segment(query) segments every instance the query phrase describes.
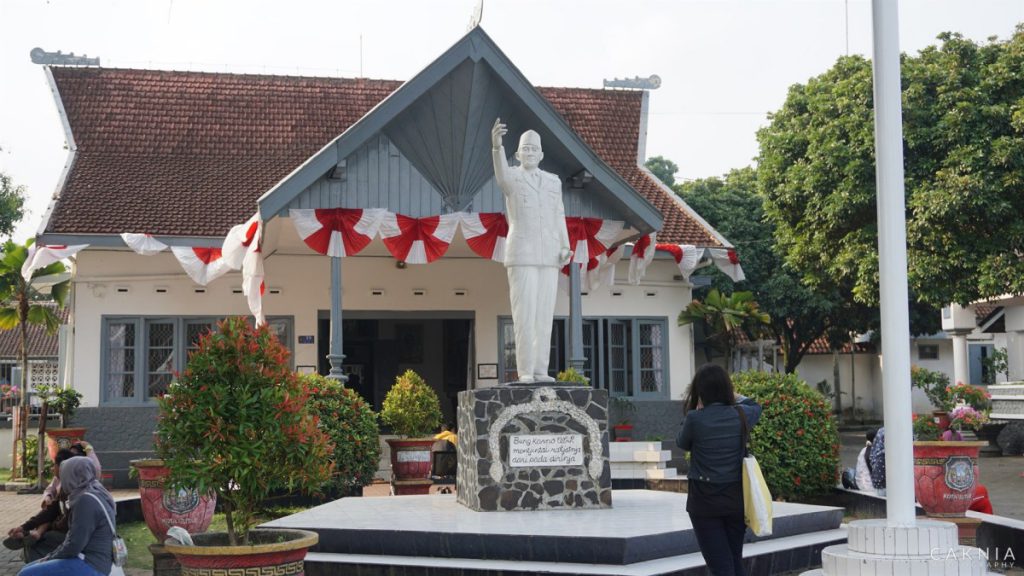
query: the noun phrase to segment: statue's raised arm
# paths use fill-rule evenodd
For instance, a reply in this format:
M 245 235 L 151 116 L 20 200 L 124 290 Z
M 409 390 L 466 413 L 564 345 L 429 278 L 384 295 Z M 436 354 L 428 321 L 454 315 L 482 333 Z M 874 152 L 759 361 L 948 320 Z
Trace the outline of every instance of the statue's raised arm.
M 496 181 L 503 194 L 507 194 L 507 184 L 509 176 L 509 167 L 503 146 L 502 139 L 508 130 L 505 124 L 501 123 L 500 118 L 496 118 L 491 132 L 492 144 L 492 157 Z

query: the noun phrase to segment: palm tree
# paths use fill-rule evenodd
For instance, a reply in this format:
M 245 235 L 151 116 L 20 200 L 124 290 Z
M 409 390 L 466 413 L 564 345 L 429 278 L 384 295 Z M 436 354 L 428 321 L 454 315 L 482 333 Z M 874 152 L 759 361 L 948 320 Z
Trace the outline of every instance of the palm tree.
M 22 269 L 29 257 L 33 239 L 29 239 L 23 246 L 10 240 L 5 242 L 0 257 L 0 330 L 20 329 L 20 343 L 18 359 L 22 368 L 21 399 L 22 414 L 20 436 L 23 440 L 20 460 L 22 469 L 14 471 L 22 478 L 27 477 L 27 417 L 28 395 L 26 387 L 28 372 L 27 344 L 28 340 L 28 324 L 42 325 L 50 335 L 56 332 L 60 324 L 59 318 L 50 302 L 56 302 L 57 307 L 63 307 L 70 289 L 70 279 L 48 285 L 50 294 L 43 294 L 41 278 L 65 273 L 65 266 L 58 262 L 34 271 L 29 280 L 22 277 Z M 40 444 L 37 449 L 41 453 L 44 448 Z
M 760 311 L 751 291 L 735 292 L 730 295 L 723 295 L 716 289 L 711 289 L 703 301 L 693 300 L 679 315 L 677 321 L 680 326 L 701 322 L 705 328 L 709 343 L 723 352 L 731 366 L 732 353 L 742 335 L 751 336 L 758 336 L 770 322 L 769 314 Z

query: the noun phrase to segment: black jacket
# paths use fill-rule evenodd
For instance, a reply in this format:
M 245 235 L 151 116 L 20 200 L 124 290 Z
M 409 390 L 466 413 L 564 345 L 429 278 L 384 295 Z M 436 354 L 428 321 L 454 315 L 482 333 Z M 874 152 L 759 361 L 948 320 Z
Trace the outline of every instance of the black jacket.
M 717 483 L 739 482 L 741 478 L 741 462 L 743 454 L 741 424 L 739 417 L 734 406 L 717 403 L 699 409 L 690 411 L 684 419 L 676 441 L 679 447 L 690 452 L 688 479 Z M 762 407 L 750 398 L 739 396 L 735 405 L 740 407 L 744 412 L 751 431 L 762 413 Z

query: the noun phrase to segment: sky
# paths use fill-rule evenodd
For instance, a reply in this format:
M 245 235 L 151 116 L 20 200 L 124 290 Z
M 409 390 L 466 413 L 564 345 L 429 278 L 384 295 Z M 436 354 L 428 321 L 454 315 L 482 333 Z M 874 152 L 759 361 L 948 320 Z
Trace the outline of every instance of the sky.
M 871 55 L 871 9 L 869 0 L 484 0 L 482 27 L 534 85 L 601 88 L 603 79 L 658 75 L 662 86 L 650 94 L 647 156 L 663 155 L 681 166 L 676 179 L 704 178 L 752 164 L 757 152 L 756 132 L 784 102 L 788 87 L 824 72 L 844 53 Z M 408 80 L 463 36 L 478 0 L 0 0 L 0 170 L 28 189 L 27 214 L 13 236 L 19 242 L 35 234 L 67 160 L 64 132 L 42 67 L 29 61 L 32 47 L 99 58 L 105 67 L 395 79 Z M 900 48 L 911 54 L 932 43 L 942 31 L 954 31 L 980 42 L 994 35 L 1005 40 L 1024 19 L 1024 0 L 904 0 L 900 2 Z

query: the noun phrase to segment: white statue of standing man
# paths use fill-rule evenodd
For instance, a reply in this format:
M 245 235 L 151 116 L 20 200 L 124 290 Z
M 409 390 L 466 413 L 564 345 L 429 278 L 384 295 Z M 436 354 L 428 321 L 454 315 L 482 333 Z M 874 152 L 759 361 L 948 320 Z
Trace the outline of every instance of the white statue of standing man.
M 572 255 L 565 220 L 561 181 L 557 176 L 539 169 L 543 155 L 539 134 L 531 129 L 523 133 L 515 156 L 521 165 L 514 167 L 508 165 L 501 139 L 508 131 L 498 118 L 492 128 L 492 152 L 496 181 L 504 195 L 509 228 L 505 248 L 505 264 L 508 276 L 516 350 L 516 365 L 520 383 L 554 382 L 548 374 L 551 332 L 556 300 L 559 269 L 568 263 Z

